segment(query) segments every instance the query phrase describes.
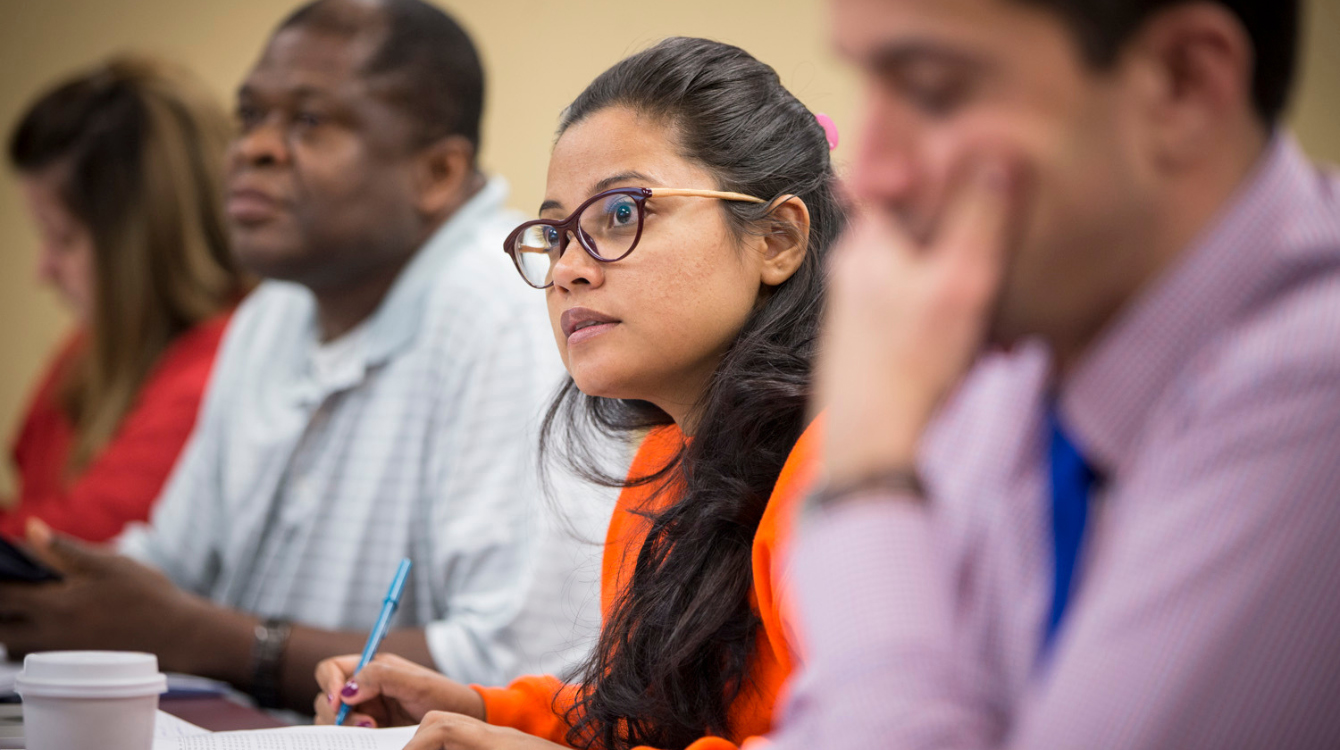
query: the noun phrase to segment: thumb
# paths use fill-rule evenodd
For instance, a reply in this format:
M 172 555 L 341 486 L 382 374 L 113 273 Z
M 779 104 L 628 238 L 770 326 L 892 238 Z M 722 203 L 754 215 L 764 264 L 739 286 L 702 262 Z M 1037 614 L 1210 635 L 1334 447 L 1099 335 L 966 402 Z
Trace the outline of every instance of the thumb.
M 62 572 L 67 572 L 89 567 L 95 560 L 97 553 L 68 537 L 57 534 L 44 522 L 36 518 L 29 518 L 26 525 L 27 539 L 35 556 L 41 559 L 43 563 Z
M 50 546 L 54 533 L 47 524 L 38 518 L 34 517 L 30 517 L 26 523 L 26 537 L 28 541 L 33 548 L 39 550 L 44 550 Z

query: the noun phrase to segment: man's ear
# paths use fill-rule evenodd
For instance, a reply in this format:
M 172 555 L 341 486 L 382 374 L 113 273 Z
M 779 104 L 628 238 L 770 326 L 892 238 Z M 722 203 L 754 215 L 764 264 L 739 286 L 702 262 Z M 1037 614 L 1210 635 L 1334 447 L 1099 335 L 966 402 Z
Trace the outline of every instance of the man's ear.
M 798 196 L 785 196 L 776 203 L 765 220 L 768 229 L 763 239 L 763 258 L 760 281 L 767 286 L 778 286 L 791 277 L 801 265 L 807 252 L 810 227 L 810 216 L 807 205 Z
M 1253 56 L 1251 40 L 1241 22 L 1228 8 L 1213 2 L 1182 3 L 1158 12 L 1145 23 L 1127 54 L 1140 57 L 1151 85 L 1145 87 L 1147 122 L 1152 147 L 1164 163 L 1184 163 L 1202 158 L 1205 150 L 1223 147 L 1218 132 L 1226 124 L 1255 119 L 1251 96 Z
M 468 186 L 472 184 L 476 172 L 474 147 L 464 136 L 452 135 L 440 139 L 422 148 L 416 155 L 415 179 L 416 207 L 421 214 L 428 217 L 444 216 L 453 212 L 464 202 Z

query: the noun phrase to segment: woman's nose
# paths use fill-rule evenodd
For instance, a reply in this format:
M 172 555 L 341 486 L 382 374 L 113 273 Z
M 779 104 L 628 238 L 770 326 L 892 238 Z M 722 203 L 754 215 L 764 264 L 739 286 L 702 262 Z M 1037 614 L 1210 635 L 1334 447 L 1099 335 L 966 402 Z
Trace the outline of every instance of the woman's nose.
M 596 260 L 588 253 L 574 234 L 569 232 L 566 248 L 554 263 L 551 272 L 555 286 L 570 291 L 575 287 L 584 285 L 594 287 L 602 285 L 605 278 L 604 264 Z

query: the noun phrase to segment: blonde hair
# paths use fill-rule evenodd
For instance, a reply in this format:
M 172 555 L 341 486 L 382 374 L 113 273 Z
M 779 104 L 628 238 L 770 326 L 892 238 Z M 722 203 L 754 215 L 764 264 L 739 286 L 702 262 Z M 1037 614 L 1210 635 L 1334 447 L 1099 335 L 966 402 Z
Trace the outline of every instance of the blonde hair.
M 59 170 L 64 204 L 88 229 L 93 240 L 95 288 L 86 345 L 65 373 L 60 399 L 77 433 L 67 467 L 70 476 L 79 473 L 113 437 L 160 356 L 178 335 L 235 303 L 249 286 L 229 252 L 222 205 L 224 156 L 232 131 L 229 118 L 204 88 L 183 70 L 155 59 L 120 55 L 48 92 L 32 105 L 16 129 L 10 143 L 10 159 L 20 171 Z

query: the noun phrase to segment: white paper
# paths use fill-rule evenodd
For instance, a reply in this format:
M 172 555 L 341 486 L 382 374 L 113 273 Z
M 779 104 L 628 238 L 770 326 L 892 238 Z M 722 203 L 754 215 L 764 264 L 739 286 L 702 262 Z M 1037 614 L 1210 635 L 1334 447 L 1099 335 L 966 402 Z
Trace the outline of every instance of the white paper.
M 179 738 L 211 734 L 209 730 L 200 727 L 161 710 L 156 713 L 155 730 L 155 742 L 160 739 Z
M 324 726 L 305 726 L 273 729 L 207 733 L 191 736 L 157 737 L 152 750 L 402 750 L 417 730 L 416 726 L 382 729 Z

